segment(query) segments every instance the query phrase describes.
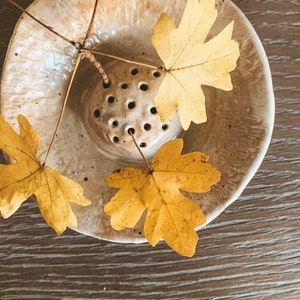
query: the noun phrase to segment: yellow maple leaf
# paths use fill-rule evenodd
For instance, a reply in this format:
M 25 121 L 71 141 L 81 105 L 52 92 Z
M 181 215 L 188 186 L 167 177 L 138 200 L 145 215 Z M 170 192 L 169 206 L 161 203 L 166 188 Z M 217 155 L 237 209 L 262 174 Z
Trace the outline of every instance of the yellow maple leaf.
M 68 226 L 77 227 L 77 221 L 68 202 L 72 202 L 84 206 L 91 203 L 83 194 L 83 188 L 78 184 L 60 174 L 50 167 L 44 166 L 37 160 L 36 155 L 40 141 L 38 133 L 32 127 L 24 116 L 19 115 L 17 119 L 20 127 L 20 132 L 18 135 L 9 124 L 5 122 L 4 118 L 0 115 L 0 149 L 17 162 L 7 165 L 0 164 L 0 210 L 3 217 L 7 218 L 17 211 L 21 204 L 29 197 L 34 194 L 41 213 L 46 222 L 60 235 Z
M 215 7 L 215 0 L 188 0 L 180 23 L 177 29 L 173 21 L 167 14 L 163 13 L 156 24 L 152 38 L 152 43 L 163 62 L 167 72 L 160 86 L 157 94 L 154 100 L 155 105 L 163 123 L 168 122 L 173 116 L 178 108 L 183 129 L 187 130 L 192 121 L 198 124 L 207 121 L 205 106 L 205 97 L 201 86 L 206 85 L 211 86 L 228 91 L 232 89 L 232 85 L 231 78 L 229 73 L 235 69 L 237 60 L 239 56 L 239 48 L 238 43 L 231 39 L 233 28 L 233 21 L 229 24 L 216 36 L 208 41 L 206 41 L 207 36 L 211 28 L 217 17 L 217 10 Z
M 114 229 L 119 230 L 127 228 L 131 228 L 135 226 L 146 209 L 147 214 L 144 226 L 145 237 L 153 247 L 158 243 L 160 239 L 164 239 L 168 245 L 181 255 L 186 256 L 193 256 L 198 239 L 195 228 L 205 222 L 205 217 L 199 206 L 182 194 L 180 190 L 191 192 L 203 193 L 209 191 L 212 185 L 218 182 L 220 178 L 220 173 L 217 169 L 207 162 L 209 157 L 203 153 L 197 152 L 181 155 L 183 144 L 183 139 L 177 139 L 168 142 L 161 147 L 156 154 L 153 159 L 149 170 L 130 167 L 119 170 L 110 175 L 106 179 L 106 183 L 111 186 L 120 189 L 110 200 L 105 206 L 104 210 L 107 215 L 111 216 L 111 224 Z

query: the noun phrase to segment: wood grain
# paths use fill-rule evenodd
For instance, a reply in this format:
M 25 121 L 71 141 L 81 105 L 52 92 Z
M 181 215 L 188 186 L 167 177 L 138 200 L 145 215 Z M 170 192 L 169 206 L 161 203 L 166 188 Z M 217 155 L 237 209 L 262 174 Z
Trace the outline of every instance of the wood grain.
M 153 249 L 148 244 L 136 245 L 123 245 L 101 241 L 78 234 L 69 230 L 59 238 L 47 226 L 41 218 L 34 202 L 28 202 L 10 219 L 0 219 L 0 299 L 199 299 L 300 299 L 300 121 L 300 0 L 295 0 L 235 0 L 234 2 L 246 15 L 257 31 L 265 47 L 271 66 L 276 102 L 276 122 L 272 141 L 266 157 L 261 167 L 240 198 L 211 224 L 199 232 L 200 240 L 195 257 L 189 259 L 180 257 L 162 243 Z M 0 68 L 3 61 L 8 41 L 19 13 L 3 0 L 0 0 Z M 18 1 L 25 6 L 32 1 Z

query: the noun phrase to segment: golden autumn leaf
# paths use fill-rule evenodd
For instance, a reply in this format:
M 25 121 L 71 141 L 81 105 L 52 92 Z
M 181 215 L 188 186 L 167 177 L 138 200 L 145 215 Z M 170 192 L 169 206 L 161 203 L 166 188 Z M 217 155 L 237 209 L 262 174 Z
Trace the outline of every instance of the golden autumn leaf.
M 83 196 L 83 189 L 80 185 L 61 175 L 53 169 L 43 165 L 37 160 L 36 156 L 39 145 L 39 135 L 32 127 L 24 116 L 19 115 L 17 119 L 20 127 L 20 132 L 18 135 L 9 124 L 5 122 L 4 118 L 0 115 L 0 148 L 11 158 L 17 162 L 7 165 L 0 164 L 0 210 L 3 217 L 7 218 L 17 211 L 21 204 L 29 197 L 34 194 L 41 213 L 48 224 L 60 235 L 68 226 L 77 227 L 77 220 L 71 209 L 69 202 L 73 202 L 83 206 L 90 204 L 89 200 Z
M 211 86 L 228 91 L 233 88 L 230 75 L 229 73 L 235 69 L 237 60 L 239 56 L 239 48 L 238 43 L 231 39 L 234 25 L 233 21 L 229 24 L 216 36 L 208 41 L 206 41 L 207 36 L 211 28 L 217 17 L 217 10 L 215 7 L 215 0 L 188 0 L 180 23 L 177 29 L 173 21 L 167 14 L 163 13 L 155 26 L 152 38 L 152 43 L 163 62 L 166 70 L 166 74 L 160 86 L 157 94 L 154 100 L 155 105 L 163 123 L 168 122 L 173 116 L 178 108 L 183 129 L 187 130 L 192 121 L 198 124 L 206 121 L 205 96 L 202 90 L 202 85 L 206 85 Z
M 210 164 L 208 162 L 208 156 L 202 153 L 197 152 L 181 155 L 183 144 L 183 139 L 177 139 L 168 142 L 161 147 L 154 157 L 150 166 L 151 170 L 146 170 L 132 167 L 124 168 L 109 175 L 106 179 L 106 183 L 111 186 L 120 189 L 110 200 L 105 206 L 104 210 L 107 215 L 111 216 L 111 224 L 114 229 L 119 230 L 127 228 L 131 228 L 135 226 L 146 209 L 147 213 L 144 228 L 144 235 L 153 247 L 163 238 L 168 245 L 181 255 L 186 256 L 193 256 L 198 239 L 195 228 L 205 222 L 205 217 L 198 205 L 183 195 L 180 190 L 191 192 L 204 193 L 210 190 L 212 185 L 218 182 L 220 178 L 220 172 Z

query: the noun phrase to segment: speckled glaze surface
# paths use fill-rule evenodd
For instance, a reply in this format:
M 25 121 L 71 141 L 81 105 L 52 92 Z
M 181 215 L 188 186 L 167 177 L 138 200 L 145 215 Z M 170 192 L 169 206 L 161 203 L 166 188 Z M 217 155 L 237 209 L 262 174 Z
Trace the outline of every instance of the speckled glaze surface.
M 222 173 L 222 180 L 207 194 L 190 194 L 189 196 L 200 205 L 207 217 L 207 223 L 211 221 L 238 197 L 255 173 L 263 159 L 270 141 L 274 119 L 274 103 L 272 85 L 268 62 L 258 37 L 245 17 L 229 0 L 216 2 L 219 12 L 219 16 L 211 31 L 210 36 L 216 35 L 230 20 L 235 20 L 234 37 L 240 44 L 241 55 L 239 59 L 237 68 L 232 74 L 234 88 L 230 93 L 205 86 L 208 122 L 198 125 L 193 124 L 183 136 L 185 144 L 184 152 L 201 151 L 209 154 L 210 160 Z M 155 139 L 161 131 L 161 125 L 149 111 L 152 107 L 150 102 L 141 107 L 136 106 L 130 113 L 133 117 L 127 118 L 128 103 L 122 108 L 118 102 L 111 103 L 117 107 L 105 122 L 110 125 L 104 135 L 107 139 L 107 147 L 101 147 L 101 140 L 98 126 L 95 120 L 95 106 L 101 107 L 101 113 L 106 111 L 101 105 L 113 94 L 117 100 L 123 92 L 119 85 L 123 83 L 139 85 L 145 81 L 150 89 L 144 91 L 134 88 L 126 90 L 138 104 L 145 98 L 149 100 L 155 92 L 162 76 L 155 78 L 150 74 L 141 70 L 137 77 L 132 78 L 131 70 L 140 67 L 129 64 L 116 63 L 106 57 L 102 62 L 104 67 L 116 77 L 110 91 L 106 96 L 99 86 L 100 78 L 95 69 L 87 60 L 83 60 L 79 68 L 60 130 L 49 163 L 54 168 L 83 185 L 87 196 L 92 200 L 92 205 L 84 208 L 73 205 L 74 212 L 78 218 L 78 231 L 98 238 L 121 242 L 143 242 L 142 222 L 135 228 L 118 232 L 111 229 L 108 218 L 103 213 L 103 206 L 116 191 L 104 185 L 104 178 L 113 171 L 128 164 L 143 165 L 141 161 L 123 152 L 114 152 L 112 140 L 115 134 L 105 134 L 112 131 L 112 122 L 117 120 L 125 131 L 131 126 L 150 124 L 152 129 L 148 131 L 147 143 L 151 142 L 151 133 Z M 1 114 L 16 127 L 15 118 L 19 113 L 25 115 L 41 135 L 41 145 L 39 156 L 43 159 L 59 116 L 61 105 L 76 56 L 76 49 L 24 15 L 16 27 L 6 58 L 1 81 Z M 88 46 L 103 52 L 153 64 L 162 64 L 151 43 L 150 37 L 160 13 L 166 12 L 179 23 L 186 1 L 136 0 L 108 1 L 102 0 L 99 4 Z M 74 41 L 83 41 L 93 7 L 94 1 L 79 0 L 61 1 L 36 0 L 29 9 L 31 13 L 63 35 Z M 162 137 L 156 141 L 155 145 L 162 143 L 166 138 L 181 135 L 176 116 L 166 132 L 162 131 Z M 128 153 L 133 153 L 134 149 L 129 147 Z M 118 68 L 123 71 L 116 75 Z M 144 114 L 135 113 L 145 110 Z M 153 147 L 148 156 L 152 154 Z

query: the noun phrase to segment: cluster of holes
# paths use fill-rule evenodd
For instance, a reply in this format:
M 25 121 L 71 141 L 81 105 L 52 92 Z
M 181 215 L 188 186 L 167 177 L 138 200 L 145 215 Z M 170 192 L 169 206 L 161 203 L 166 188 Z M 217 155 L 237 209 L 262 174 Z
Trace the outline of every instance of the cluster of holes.
M 149 88 L 148 84 L 144 82 L 140 84 L 139 89 L 144 92 L 148 90 Z M 129 101 L 127 104 L 127 108 L 130 110 L 134 109 L 136 105 L 136 101 Z M 96 108 L 93 113 L 93 114 L 96 119 L 100 118 L 101 114 L 100 109 Z M 112 105 L 115 101 L 115 98 L 112 94 L 107 97 L 107 102 Z M 131 76 L 135 76 L 140 73 L 139 72 L 138 68 L 133 68 L 130 72 Z M 143 127 L 145 131 L 150 131 L 152 127 L 150 123 L 145 123 Z M 156 78 L 160 77 L 161 73 L 160 72 L 156 70 L 156 71 L 152 72 L 152 76 Z M 111 122 L 111 126 L 114 128 L 118 127 L 119 123 L 118 120 L 115 120 Z M 135 128 L 131 127 L 127 129 L 127 133 L 131 135 L 131 134 L 135 134 Z M 103 89 L 107 89 L 111 86 L 111 82 L 106 82 L 108 83 L 103 82 Z M 128 84 L 125 82 L 120 84 L 120 88 L 124 90 L 128 88 Z M 112 138 L 112 142 L 116 144 L 120 142 L 120 141 L 119 137 L 115 136 Z M 157 114 L 157 110 L 154 106 L 150 108 L 150 113 L 154 115 L 155 114 Z M 161 128 L 164 132 L 168 129 L 168 125 L 167 124 L 163 124 Z M 147 145 L 143 142 L 138 145 L 142 148 L 145 148 Z
M 134 76 L 136 75 L 140 72 L 139 71 L 137 68 L 133 68 L 135 69 L 132 69 L 130 73 L 132 73 L 130 74 Z M 153 77 L 157 78 L 161 76 L 161 73 L 159 71 L 155 71 L 152 73 Z
M 139 87 L 141 91 L 147 91 L 149 87 L 147 83 L 141 83 Z M 123 83 L 120 85 L 121 89 L 125 89 L 124 90 L 128 88 L 128 84 L 127 83 Z
M 147 123 L 145 123 L 143 127 L 145 131 L 150 131 L 152 127 L 151 124 Z M 127 133 L 130 135 L 134 135 L 135 133 L 135 128 L 131 127 L 127 129 Z M 115 135 L 112 139 L 112 142 L 115 143 L 119 143 L 120 139 L 116 136 Z M 163 124 L 161 128 L 162 128 L 163 131 L 166 131 L 168 129 L 168 125 L 167 124 Z M 116 120 L 112 122 L 112 126 L 115 127 L 119 126 L 118 125 L 118 121 Z M 142 148 L 145 148 L 147 146 L 145 142 L 141 143 L 138 145 Z

